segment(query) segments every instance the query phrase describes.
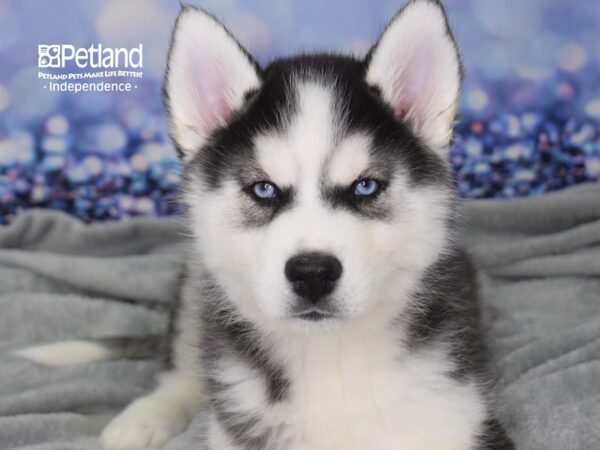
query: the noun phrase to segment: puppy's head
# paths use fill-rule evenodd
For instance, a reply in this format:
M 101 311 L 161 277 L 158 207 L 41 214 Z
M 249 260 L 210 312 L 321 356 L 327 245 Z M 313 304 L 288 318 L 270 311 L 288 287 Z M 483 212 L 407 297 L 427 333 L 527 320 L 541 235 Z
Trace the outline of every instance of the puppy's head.
M 396 15 L 364 60 L 339 56 L 313 55 L 277 60 L 262 70 L 225 27 L 205 11 L 187 7 L 182 10 L 174 30 L 164 91 L 171 135 L 184 163 L 184 189 L 191 227 L 202 263 L 243 314 L 254 321 L 314 330 L 362 319 L 369 314 L 392 314 L 402 307 L 416 280 L 443 250 L 447 238 L 447 223 L 451 200 L 451 183 L 446 161 L 461 81 L 459 56 L 441 4 L 432 0 L 413 0 Z

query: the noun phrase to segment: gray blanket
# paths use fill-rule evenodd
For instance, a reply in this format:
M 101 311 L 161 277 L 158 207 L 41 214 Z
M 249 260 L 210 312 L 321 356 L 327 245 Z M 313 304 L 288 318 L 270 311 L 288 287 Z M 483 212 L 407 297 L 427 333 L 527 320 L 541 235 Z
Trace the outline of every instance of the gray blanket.
M 85 226 L 64 214 L 48 211 L 31 211 L 18 216 L 12 225 L 0 230 L 0 437 L 0 449 L 77 450 L 99 449 L 96 437 L 109 419 L 130 401 L 150 389 L 159 364 L 155 362 L 112 361 L 60 369 L 42 367 L 10 355 L 13 351 L 31 344 L 83 337 L 163 332 L 166 324 L 166 306 L 172 299 L 181 262 L 181 228 L 175 219 L 133 219 L 116 223 Z M 521 449 L 591 450 L 600 448 L 600 185 L 586 185 L 537 199 L 506 201 L 472 201 L 464 205 L 465 218 L 470 225 L 467 242 L 483 271 L 483 297 L 497 381 L 498 402 L 503 421 Z M 190 449 L 203 423 L 199 417 L 185 434 L 168 443 L 169 450 Z

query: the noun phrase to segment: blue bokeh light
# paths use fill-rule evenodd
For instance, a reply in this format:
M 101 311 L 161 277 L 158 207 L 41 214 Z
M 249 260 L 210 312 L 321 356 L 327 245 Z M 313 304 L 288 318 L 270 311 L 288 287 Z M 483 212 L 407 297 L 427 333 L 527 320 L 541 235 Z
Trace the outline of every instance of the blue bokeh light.
M 22 207 L 47 207 L 64 209 L 87 221 L 116 219 L 127 215 L 174 214 L 179 211 L 176 200 L 180 165 L 168 138 L 161 100 L 161 86 L 170 28 L 180 7 L 178 0 L 78 1 L 12 0 L 0 4 L 0 222 L 9 222 Z M 499 198 L 540 194 L 582 182 L 600 180 L 600 47 L 598 37 L 600 10 L 595 2 L 556 0 L 445 0 L 445 4 L 465 61 L 465 80 L 455 143 L 450 158 L 460 196 Z M 263 64 L 277 55 L 288 55 L 301 50 L 346 50 L 364 54 L 399 5 L 397 0 L 343 2 L 314 0 L 252 0 L 242 1 L 189 0 L 216 13 Z M 144 77 L 133 81 L 137 86 L 131 93 L 115 92 L 51 92 L 47 82 L 38 79 L 37 44 L 58 42 L 84 47 L 99 42 L 109 46 L 144 45 Z

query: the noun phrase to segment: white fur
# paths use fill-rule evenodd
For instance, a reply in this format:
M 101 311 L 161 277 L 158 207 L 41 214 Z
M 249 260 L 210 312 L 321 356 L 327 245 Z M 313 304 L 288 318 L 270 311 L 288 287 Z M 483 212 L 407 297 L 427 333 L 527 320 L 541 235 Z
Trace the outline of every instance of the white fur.
M 74 340 L 30 347 L 15 353 L 16 355 L 34 362 L 45 365 L 58 367 L 79 364 L 84 364 L 104 360 L 110 356 L 110 352 L 104 347 L 93 342 L 79 341 Z
M 358 133 L 345 138 L 340 144 L 330 160 L 327 173 L 328 180 L 332 185 L 349 186 L 356 180 L 369 165 L 369 158 L 368 151 L 371 147 L 371 137 L 362 133 Z
M 381 89 L 383 97 L 389 102 L 399 117 L 408 121 L 416 132 L 434 149 L 447 150 L 451 135 L 460 87 L 460 68 L 459 57 L 455 46 L 447 31 L 446 19 L 440 5 L 432 1 L 422 0 L 409 2 L 388 27 L 382 36 L 375 50 L 367 72 L 367 81 Z
M 100 438 L 101 444 L 105 450 L 130 450 L 161 446 L 174 436 L 183 431 L 198 409 L 202 394 L 202 389 L 197 376 L 177 371 L 163 374 L 158 387 L 154 392 L 135 401 L 107 425 Z
M 278 336 L 277 351 L 286 362 L 286 371 L 291 377 L 291 399 L 279 405 L 268 405 L 260 377 L 254 378 L 251 370 L 230 361 L 228 366 L 222 368 L 220 375 L 230 383 L 239 380 L 229 393 L 232 405 L 239 405 L 238 410 L 261 418 L 258 428 L 282 429 L 282 434 L 277 436 L 279 448 L 293 450 L 366 449 L 383 450 L 408 449 L 431 450 L 468 450 L 474 448 L 478 430 L 486 415 L 485 407 L 476 385 L 454 382 L 447 374 L 452 368 L 442 348 L 419 353 L 409 353 L 396 345 L 397 331 L 378 327 L 376 323 L 366 321 L 339 331 L 310 335 L 305 334 Z M 213 449 L 230 448 L 219 446 L 228 441 L 218 423 L 212 420 L 209 434 Z
M 218 421 L 214 412 L 211 412 L 209 417 L 208 428 L 209 431 L 206 439 L 207 443 L 208 449 L 231 450 L 238 450 L 234 443 L 233 443 L 231 439 Z
M 201 378 L 202 370 L 199 363 L 199 348 L 201 341 L 201 321 L 199 315 L 199 309 L 200 305 L 197 299 L 197 290 L 193 279 L 187 279 L 184 283 L 180 296 L 180 303 L 175 326 L 176 337 L 173 342 L 172 351 L 173 364 L 179 371 L 197 379 Z
M 244 95 L 247 91 L 259 87 L 260 81 L 255 68 L 236 42 L 219 22 L 199 8 L 187 7 L 180 14 L 173 37 L 166 88 L 170 106 L 170 129 L 184 154 L 185 159 L 190 159 L 203 144 L 208 135 L 217 127 L 225 125 L 231 113 L 242 106 Z

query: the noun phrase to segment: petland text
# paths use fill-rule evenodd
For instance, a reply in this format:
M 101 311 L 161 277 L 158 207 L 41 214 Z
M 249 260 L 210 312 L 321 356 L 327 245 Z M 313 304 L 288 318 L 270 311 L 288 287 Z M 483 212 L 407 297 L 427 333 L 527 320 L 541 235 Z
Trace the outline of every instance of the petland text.
M 126 68 L 143 68 L 143 45 L 139 43 L 138 47 L 130 48 L 115 48 L 105 47 L 99 44 L 93 44 L 88 47 L 77 48 L 69 44 L 42 44 L 38 45 L 38 68 L 66 68 L 68 63 L 72 63 L 79 68 L 103 69 Z

